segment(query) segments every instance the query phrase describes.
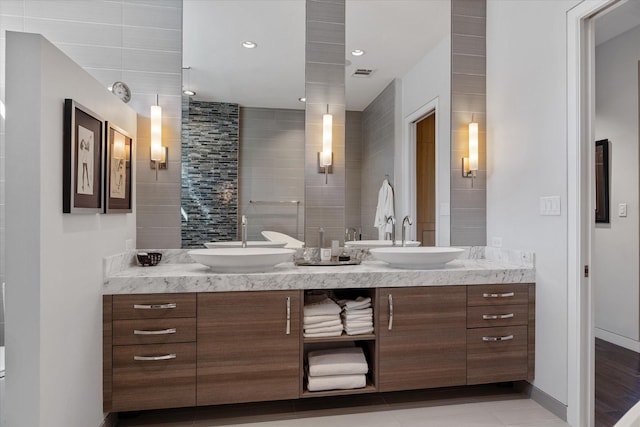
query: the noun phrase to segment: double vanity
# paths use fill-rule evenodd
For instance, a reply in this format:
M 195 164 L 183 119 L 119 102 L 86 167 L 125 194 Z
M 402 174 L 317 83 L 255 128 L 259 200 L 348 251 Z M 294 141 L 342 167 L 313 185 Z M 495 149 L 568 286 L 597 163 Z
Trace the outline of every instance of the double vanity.
M 535 313 L 535 275 L 533 253 L 475 247 L 466 250 L 459 258 L 440 267 L 428 269 L 399 269 L 367 257 L 360 265 L 297 267 L 291 261 L 279 264 L 267 273 L 218 274 L 190 258 L 187 250 L 163 250 L 163 261 L 153 268 L 135 265 L 135 252 L 128 252 L 105 259 L 105 278 L 103 290 L 104 336 L 104 409 L 108 412 L 225 404 L 466 385 L 524 380 L 532 382 L 534 373 Z M 324 291 L 339 299 L 371 297 L 375 332 L 368 334 L 305 338 L 302 333 L 305 296 L 312 292 Z M 341 345 L 362 347 L 370 369 L 365 388 L 311 392 L 306 387 L 305 367 L 307 352 L 327 347 Z

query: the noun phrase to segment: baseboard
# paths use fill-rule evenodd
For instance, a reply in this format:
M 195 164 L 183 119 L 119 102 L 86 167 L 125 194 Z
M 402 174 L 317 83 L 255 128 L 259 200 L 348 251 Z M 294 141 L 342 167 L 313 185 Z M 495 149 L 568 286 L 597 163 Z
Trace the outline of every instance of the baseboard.
M 515 388 L 526 395 L 559 418 L 566 422 L 567 418 L 567 406 L 553 397 L 531 384 L 525 381 L 522 381 L 515 384 Z
M 116 427 L 117 419 L 118 421 L 117 413 L 108 413 L 100 427 Z
M 640 354 L 640 342 L 634 340 L 599 328 L 594 328 L 594 333 L 595 337 L 619 346 L 635 352 Z

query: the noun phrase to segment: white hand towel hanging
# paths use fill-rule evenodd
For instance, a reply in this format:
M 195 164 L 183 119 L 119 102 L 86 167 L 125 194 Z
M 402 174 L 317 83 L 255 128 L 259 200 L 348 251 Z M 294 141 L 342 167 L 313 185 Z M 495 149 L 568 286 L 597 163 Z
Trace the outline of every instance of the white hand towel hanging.
M 391 233 L 393 227 L 391 223 L 387 224 L 386 219 L 391 216 L 395 216 L 394 211 L 394 199 L 393 190 L 386 177 L 379 191 L 377 205 L 374 222 L 374 226 L 378 228 L 379 234 L 378 238 L 382 241 L 385 237 L 385 233 Z

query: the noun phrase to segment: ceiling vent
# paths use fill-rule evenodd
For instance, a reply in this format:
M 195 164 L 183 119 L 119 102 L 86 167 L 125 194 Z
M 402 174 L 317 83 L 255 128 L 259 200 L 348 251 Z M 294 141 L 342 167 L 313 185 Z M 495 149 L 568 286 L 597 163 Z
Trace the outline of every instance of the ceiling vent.
M 368 69 L 356 69 L 352 75 L 354 77 L 370 77 L 375 71 L 376 70 Z

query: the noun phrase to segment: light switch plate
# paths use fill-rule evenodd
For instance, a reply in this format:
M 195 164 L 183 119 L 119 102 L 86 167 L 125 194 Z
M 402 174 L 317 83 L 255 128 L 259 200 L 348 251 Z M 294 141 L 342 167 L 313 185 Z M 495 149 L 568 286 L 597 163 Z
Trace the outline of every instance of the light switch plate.
M 491 244 L 492 247 L 501 248 L 502 246 L 502 237 L 492 237 Z
M 560 196 L 546 196 L 544 197 L 540 197 L 539 201 L 539 205 L 540 215 L 547 216 L 559 216 L 561 213 L 561 201 Z
M 621 217 L 626 217 L 627 215 L 627 204 L 625 203 L 619 203 L 618 206 L 618 216 Z

